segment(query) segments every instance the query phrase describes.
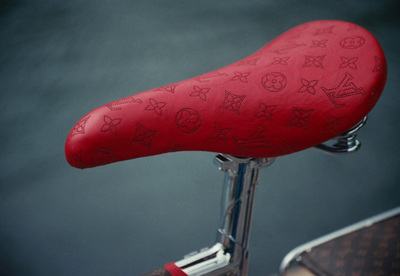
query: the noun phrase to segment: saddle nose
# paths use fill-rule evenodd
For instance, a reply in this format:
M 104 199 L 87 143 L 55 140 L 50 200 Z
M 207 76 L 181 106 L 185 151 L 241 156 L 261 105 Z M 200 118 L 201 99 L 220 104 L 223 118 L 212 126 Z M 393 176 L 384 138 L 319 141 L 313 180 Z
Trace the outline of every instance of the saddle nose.
M 157 88 L 114 101 L 89 112 L 78 121 L 68 135 L 65 147 L 67 161 L 74 167 L 87 168 L 130 159 L 177 151 L 210 151 L 245 157 L 274 157 L 300 151 L 331 139 L 350 129 L 369 113 L 379 98 L 384 88 L 387 72 L 385 56 L 379 44 L 372 34 L 360 26 L 345 21 L 323 20 L 300 25 L 284 33 L 250 56 L 225 67 L 187 80 Z

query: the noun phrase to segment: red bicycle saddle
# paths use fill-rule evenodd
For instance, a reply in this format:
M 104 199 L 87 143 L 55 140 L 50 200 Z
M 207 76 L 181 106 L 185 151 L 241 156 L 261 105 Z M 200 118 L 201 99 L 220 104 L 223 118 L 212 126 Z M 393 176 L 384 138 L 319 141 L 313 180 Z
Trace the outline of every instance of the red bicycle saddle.
M 382 93 L 386 80 L 387 72 L 385 56 L 379 44 L 372 34 L 358 25 L 342 21 L 324 20 L 300 25 L 284 33 L 250 56 L 223 68 L 190 79 L 137 94 L 109 103 L 94 110 L 82 117 L 69 133 L 65 147 L 67 160 L 73 167 L 86 168 L 124 160 L 176 151 L 191 150 L 211 151 L 245 157 L 274 157 L 299 151 L 327 141 L 355 126 L 373 107 Z

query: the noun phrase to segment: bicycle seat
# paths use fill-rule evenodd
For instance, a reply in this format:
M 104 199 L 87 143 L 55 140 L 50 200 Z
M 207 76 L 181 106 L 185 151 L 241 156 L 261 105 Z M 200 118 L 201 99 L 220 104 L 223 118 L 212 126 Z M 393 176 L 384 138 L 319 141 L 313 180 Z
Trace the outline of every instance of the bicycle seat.
M 385 56 L 378 42 L 370 32 L 359 26 L 349 22 L 330 20 L 322 20 L 299 25 L 281 35 L 250 56 L 220 69 L 186 80 L 129 96 L 104 105 L 83 116 L 71 130 L 66 141 L 65 150 L 68 163 L 79 168 L 87 168 L 119 161 L 176 151 L 211 151 L 243 157 L 275 157 L 303 150 L 332 139 L 353 127 L 369 113 L 382 93 L 386 81 L 387 73 Z

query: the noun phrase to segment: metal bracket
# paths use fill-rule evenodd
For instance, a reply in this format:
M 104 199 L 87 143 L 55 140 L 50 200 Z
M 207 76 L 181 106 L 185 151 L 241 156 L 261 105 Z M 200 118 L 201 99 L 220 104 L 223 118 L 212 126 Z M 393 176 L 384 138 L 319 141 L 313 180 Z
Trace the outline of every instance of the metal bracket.
M 332 145 L 325 143 L 314 146 L 316 149 L 329 154 L 344 154 L 353 153 L 359 150 L 361 146 L 360 141 L 356 139 L 358 131 L 366 124 L 367 120 L 367 116 L 355 126 L 346 132 L 342 134 L 335 138 L 336 143 Z

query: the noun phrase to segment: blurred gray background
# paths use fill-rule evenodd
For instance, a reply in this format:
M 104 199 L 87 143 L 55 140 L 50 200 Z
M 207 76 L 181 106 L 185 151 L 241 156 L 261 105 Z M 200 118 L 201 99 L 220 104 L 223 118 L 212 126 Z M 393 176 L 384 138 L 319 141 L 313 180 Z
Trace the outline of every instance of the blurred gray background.
M 310 150 L 279 158 L 272 167 L 262 170 L 256 201 L 251 240 L 250 276 L 266 275 L 276 272 L 283 256 L 295 246 L 352 223 L 400 205 L 399 134 L 399 84 L 400 1 L 178 1 L 162 0 L 155 1 L 1 0 L 0 4 L 0 167 L 0 275 L 140 275 L 171 261 L 179 260 L 184 254 L 213 244 L 219 217 L 219 204 L 223 175 L 213 164 L 214 153 L 189 152 L 169 154 L 124 162 L 86 170 L 78 170 L 70 167 L 64 159 L 64 143 L 70 128 L 87 112 L 103 104 L 136 93 L 182 80 L 222 67 L 249 55 L 281 33 L 298 24 L 317 19 L 340 19 L 354 22 L 370 30 L 380 42 L 387 56 L 389 71 L 387 86 L 381 100 L 370 115 L 370 120 L 359 136 L 364 147 L 357 155 L 334 157 Z

